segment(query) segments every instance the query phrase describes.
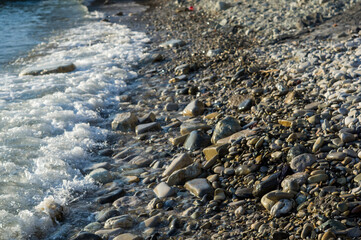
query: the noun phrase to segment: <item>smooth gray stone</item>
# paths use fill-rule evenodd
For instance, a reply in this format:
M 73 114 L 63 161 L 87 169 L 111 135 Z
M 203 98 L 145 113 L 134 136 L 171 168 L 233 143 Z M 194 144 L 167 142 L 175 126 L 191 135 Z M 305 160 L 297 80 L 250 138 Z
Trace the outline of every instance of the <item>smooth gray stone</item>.
M 138 135 L 148 132 L 153 131 L 157 131 L 161 130 L 161 127 L 159 123 L 157 122 L 153 122 L 151 123 L 141 124 L 137 126 L 135 130 L 137 135 Z
M 213 188 L 211 186 L 205 178 L 199 178 L 188 181 L 185 185 L 184 185 L 186 189 L 192 193 L 194 195 L 198 197 L 202 197 L 206 194 L 213 192 Z
M 300 155 L 299 155 L 292 159 L 292 160 L 290 163 L 290 167 L 296 172 L 303 172 L 306 168 L 306 167 L 310 166 L 314 163 L 316 162 L 316 158 L 313 154 L 305 153 Z
M 198 150 L 198 149 L 207 147 L 208 146 L 211 144 L 210 139 L 210 137 L 206 134 L 202 132 L 198 131 L 192 131 L 189 135 L 184 144 L 184 148 L 190 151 Z
M 238 110 L 242 112 L 242 111 L 246 111 L 250 110 L 253 104 L 253 103 L 252 99 L 247 99 L 245 100 L 239 104 L 238 109 Z
M 253 195 L 257 197 L 261 197 L 267 193 L 273 190 L 277 189 L 278 185 L 278 178 L 281 173 L 282 172 L 277 172 L 273 174 L 268 176 L 268 178 L 258 184 L 254 186 L 253 193 Z

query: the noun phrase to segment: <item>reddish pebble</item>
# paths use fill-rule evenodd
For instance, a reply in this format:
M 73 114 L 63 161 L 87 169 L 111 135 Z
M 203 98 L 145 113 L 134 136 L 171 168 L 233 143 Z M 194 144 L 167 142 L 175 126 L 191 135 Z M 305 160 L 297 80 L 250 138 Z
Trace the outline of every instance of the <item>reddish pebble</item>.
M 356 214 L 361 213 L 361 205 L 357 205 L 359 206 L 354 207 L 351 212 L 351 214 Z

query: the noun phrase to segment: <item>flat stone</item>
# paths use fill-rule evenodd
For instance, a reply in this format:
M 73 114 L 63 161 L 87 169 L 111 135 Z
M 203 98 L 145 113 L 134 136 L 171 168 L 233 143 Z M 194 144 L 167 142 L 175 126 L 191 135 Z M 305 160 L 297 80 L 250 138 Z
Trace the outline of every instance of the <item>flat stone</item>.
M 195 130 L 200 130 L 205 131 L 211 129 L 212 127 L 204 123 L 197 121 L 187 121 L 183 123 L 182 124 L 180 127 L 180 131 L 181 135 L 185 135 L 190 133 L 191 132 Z
M 290 104 L 301 97 L 299 93 L 296 91 L 291 91 L 293 92 L 289 92 L 286 97 L 284 101 L 284 103 L 289 104 Z
M 253 197 L 252 191 L 254 190 L 251 188 L 242 188 L 240 187 L 236 189 L 235 195 L 236 195 L 238 199 L 242 199 L 251 198 Z
M 114 209 L 107 209 L 106 211 L 102 211 L 96 215 L 95 219 L 99 222 L 103 222 L 110 218 L 120 215 L 120 212 Z
M 134 131 L 135 128 L 138 122 L 138 120 L 135 114 L 130 112 L 126 112 L 126 113 L 117 114 L 111 124 L 112 130 L 117 131 L 121 131 L 125 132 Z
M 281 186 L 284 192 L 290 192 L 294 191 L 298 192 L 300 187 L 301 186 L 306 183 L 308 178 L 308 174 L 304 172 L 299 172 L 292 175 L 289 175 L 282 181 Z
M 253 103 L 252 99 L 247 99 L 245 100 L 238 105 L 238 110 L 241 111 L 241 112 L 250 110 L 253 104 Z
M 249 129 L 245 129 L 245 130 L 240 131 L 233 134 L 231 136 L 220 139 L 217 142 L 217 144 L 232 143 L 234 141 L 243 137 L 249 137 L 254 135 L 258 132 L 257 131 Z
M 89 172 L 96 169 L 101 168 L 108 170 L 110 170 L 112 166 L 109 162 L 101 162 L 99 163 L 95 163 L 88 167 L 89 168 L 84 169 L 85 172 Z
M 351 238 L 359 238 L 361 235 L 361 231 L 359 227 L 352 227 L 354 228 L 350 228 L 346 230 L 344 231 L 346 231 L 346 235 Z
M 179 185 L 184 183 L 184 182 L 188 181 L 197 177 L 202 173 L 202 169 L 200 163 L 196 162 L 184 168 L 174 171 L 169 177 L 166 183 L 172 186 L 175 185 Z
M 74 71 L 76 68 L 76 67 L 73 63 L 69 63 L 63 62 L 65 63 L 59 63 L 51 65 L 36 67 L 26 69 L 22 71 L 19 75 L 20 76 L 30 75 L 35 76 L 50 74 L 61 73 L 66 73 Z
M 103 224 L 102 224 L 99 222 L 94 222 L 90 223 L 84 227 L 84 231 L 89 232 L 95 232 L 103 228 Z
M 191 69 L 191 66 L 188 64 L 184 64 L 177 66 L 174 70 L 175 74 L 178 75 L 184 75 L 189 73 Z
M 192 131 L 189 135 L 184 144 L 184 148 L 190 151 L 198 150 L 199 149 L 204 148 L 210 145 L 211 143 L 209 135 L 199 131 Z
M 285 127 L 291 127 L 291 126 L 293 122 L 294 121 L 284 120 L 278 120 L 278 123 Z
M 235 173 L 240 176 L 243 176 L 255 171 L 259 168 L 258 167 L 256 164 L 251 164 L 245 165 L 247 164 L 242 164 L 240 165 L 236 168 Z
M 343 132 L 339 134 L 339 136 L 342 142 L 346 143 L 351 142 L 356 140 L 356 139 L 355 135 L 347 132 Z
M 138 183 L 140 181 L 139 177 L 135 176 L 126 176 L 126 178 L 125 176 L 126 180 L 129 184 L 134 183 Z
M 171 187 L 167 186 L 169 185 L 164 182 L 160 182 L 154 189 L 154 192 L 157 196 L 159 199 L 169 197 L 175 194 L 175 190 Z
M 135 207 L 139 205 L 141 201 L 138 197 L 134 196 L 123 196 L 114 201 L 112 205 L 116 208 L 121 208 L 119 207 L 127 205 L 125 206 L 129 207 Z
M 223 157 L 228 152 L 228 148 L 229 144 L 227 143 L 223 144 L 218 144 L 212 145 L 203 149 L 203 153 L 207 161 L 211 160 L 212 159 L 216 156 Z
M 124 229 L 120 228 L 108 229 L 103 229 L 105 228 L 101 229 L 95 232 L 95 234 L 96 234 L 102 237 L 102 239 L 108 238 L 110 236 L 116 236 L 122 233 L 124 233 Z
M 151 228 L 152 227 L 158 227 L 161 223 L 161 219 L 158 215 L 154 215 L 156 216 L 153 216 L 147 219 L 143 222 L 145 227 Z
M 297 156 L 302 154 L 304 153 L 308 153 L 308 151 L 305 147 L 301 145 L 296 145 L 298 146 L 293 147 L 288 151 L 287 156 L 287 161 L 290 162 L 291 162 L 291 160 Z
M 315 102 L 305 105 L 304 109 L 307 110 L 317 110 L 319 105 L 322 103 L 319 102 Z
M 326 232 L 322 235 L 322 236 L 321 240 L 332 240 L 337 239 L 337 237 L 331 230 Z
M 224 190 L 220 188 L 217 188 L 214 192 L 214 200 L 217 201 L 223 201 L 227 198 L 226 197 Z
M 113 217 L 107 220 L 104 225 L 104 228 L 122 228 L 127 229 L 132 228 L 135 224 L 135 222 L 133 218 L 129 215 L 123 215 L 119 216 Z
M 140 124 L 142 124 L 151 123 L 156 121 L 156 117 L 154 113 L 152 112 L 149 113 L 144 115 L 138 119 Z
M 216 154 L 213 158 L 207 161 L 203 162 L 203 169 L 208 169 L 214 166 L 219 158 L 218 154 L 217 156 Z
M 178 105 L 177 103 L 167 103 L 164 108 L 164 111 L 178 111 L 179 106 Z
M 137 156 L 133 158 L 129 163 L 138 167 L 150 167 L 148 166 L 152 163 L 153 159 L 152 161 L 151 159 L 140 156 Z
M 289 213 L 292 209 L 293 205 L 292 201 L 287 199 L 281 199 L 273 205 L 270 211 L 270 215 L 278 218 Z
M 245 211 L 244 207 L 240 206 L 234 211 L 236 212 L 234 212 L 237 218 L 242 217 L 240 216 L 244 215 Z
M 188 138 L 189 134 L 187 134 L 182 136 L 171 138 L 168 140 L 170 141 L 172 145 L 176 146 L 183 145 L 186 139 Z
M 313 232 L 314 228 L 312 224 L 308 223 L 304 225 L 301 233 L 301 237 L 302 239 L 311 238 L 312 230 Z
M 328 175 L 326 174 L 319 174 L 311 176 L 308 178 L 308 182 L 311 184 L 313 183 L 326 182 L 328 179 Z
M 312 154 L 305 153 L 300 155 L 299 155 L 292 159 L 290 166 L 295 172 L 303 172 L 306 168 L 307 167 L 312 165 L 312 164 L 316 162 L 316 159 L 314 155 Z
M 158 62 L 162 61 L 164 58 L 161 54 L 157 53 L 153 53 L 155 54 L 151 54 L 147 55 L 140 60 L 141 65 L 142 64 L 146 64 Z
M 277 189 L 278 185 L 278 178 L 281 173 L 282 172 L 277 172 L 273 174 L 268 176 L 261 181 L 260 183 L 255 185 L 253 191 L 253 195 L 257 197 L 261 197 L 267 193 L 273 190 Z
M 141 237 L 130 233 L 126 233 L 119 235 L 112 240 L 141 240 L 145 239 Z
M 355 182 L 360 184 L 361 180 L 361 174 L 357 174 L 359 175 L 355 175 L 357 176 L 353 179 Z
M 119 198 L 125 195 L 125 193 L 124 189 L 116 189 L 118 190 L 111 191 L 111 192 L 97 198 L 96 201 L 101 204 L 111 203 L 118 199 Z
M 294 194 L 289 193 L 278 190 L 275 190 L 270 192 L 263 196 L 269 199 L 274 201 L 278 201 L 282 199 L 289 199 L 293 198 Z
M 160 47 L 167 48 L 176 48 L 184 46 L 186 43 L 184 41 L 175 39 L 171 39 L 173 40 L 170 40 L 161 44 L 160 43 Z
M 330 153 L 326 156 L 326 160 L 336 160 L 340 161 L 344 160 L 347 156 L 347 154 L 342 152 L 332 152 L 334 153 Z
M 170 175 L 175 171 L 183 168 L 193 163 L 193 161 L 189 154 L 188 153 L 184 153 L 182 154 L 177 154 L 173 159 L 171 163 L 166 169 L 163 173 L 162 176 L 165 177 Z
M 202 197 L 206 194 L 210 193 L 214 190 L 213 189 L 205 178 L 198 178 L 187 182 L 186 181 L 185 188 L 189 191 L 194 195 L 198 197 Z
M 162 129 L 159 123 L 157 122 L 154 122 L 150 123 L 137 125 L 135 130 L 137 135 L 139 135 L 147 132 L 154 131 L 158 131 Z
M 185 116 L 194 117 L 203 114 L 204 110 L 204 105 L 201 101 L 197 100 L 193 100 L 187 105 L 183 111 L 183 115 Z
M 229 136 L 241 130 L 241 128 L 240 124 L 238 120 L 232 117 L 226 117 L 217 123 L 211 139 L 211 140 L 214 145 L 218 140 Z
M 217 112 L 212 112 L 214 113 L 211 113 L 205 116 L 204 118 L 209 120 L 216 119 L 220 116 L 221 116 L 221 114 Z
M 324 138 L 322 137 L 318 137 L 316 140 L 316 141 L 313 146 L 312 151 L 314 153 L 316 152 L 323 146 L 324 142 Z
M 95 181 L 99 182 L 104 184 L 112 181 L 113 180 L 113 176 L 111 175 L 109 171 L 103 168 L 99 168 L 90 172 L 87 176 Z
M 333 230 L 346 230 L 346 226 L 339 221 L 333 219 L 329 219 L 331 220 L 328 220 L 319 226 L 319 227 L 321 230 L 325 230 L 331 228 Z

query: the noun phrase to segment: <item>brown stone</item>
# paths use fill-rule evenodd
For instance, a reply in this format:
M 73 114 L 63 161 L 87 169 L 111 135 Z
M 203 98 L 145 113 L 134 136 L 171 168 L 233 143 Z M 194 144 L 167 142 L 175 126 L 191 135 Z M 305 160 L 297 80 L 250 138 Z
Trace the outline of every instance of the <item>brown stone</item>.
M 212 159 L 217 155 L 221 157 L 225 155 L 227 153 L 229 144 L 227 143 L 223 144 L 216 144 L 203 149 L 203 154 L 204 154 L 207 161 L 211 160 Z

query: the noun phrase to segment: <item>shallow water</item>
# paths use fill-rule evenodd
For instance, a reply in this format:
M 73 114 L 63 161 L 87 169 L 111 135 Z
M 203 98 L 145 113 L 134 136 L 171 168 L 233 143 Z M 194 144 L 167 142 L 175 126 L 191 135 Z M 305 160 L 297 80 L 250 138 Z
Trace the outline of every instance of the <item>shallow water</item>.
M 118 106 L 118 94 L 126 88 L 124 80 L 135 78 L 136 74 L 130 66 L 142 56 L 144 43 L 148 40 L 144 33 L 134 32 L 125 26 L 99 21 L 105 16 L 98 12 L 90 12 L 77 0 L 45 0 L 43 1 L 16 1 L 0 3 L 0 164 L 0 239 L 35 239 L 44 237 L 43 232 L 48 232 L 53 225 L 49 216 L 38 209 L 50 200 L 65 205 L 74 198 L 82 195 L 97 187 L 91 180 L 83 177 L 80 170 L 92 163 L 101 160 L 91 149 L 105 147 L 108 134 L 109 118 Z M 70 61 L 76 65 L 76 70 L 70 73 L 54 74 L 39 76 L 18 76 L 23 69 L 34 66 L 44 66 Z

